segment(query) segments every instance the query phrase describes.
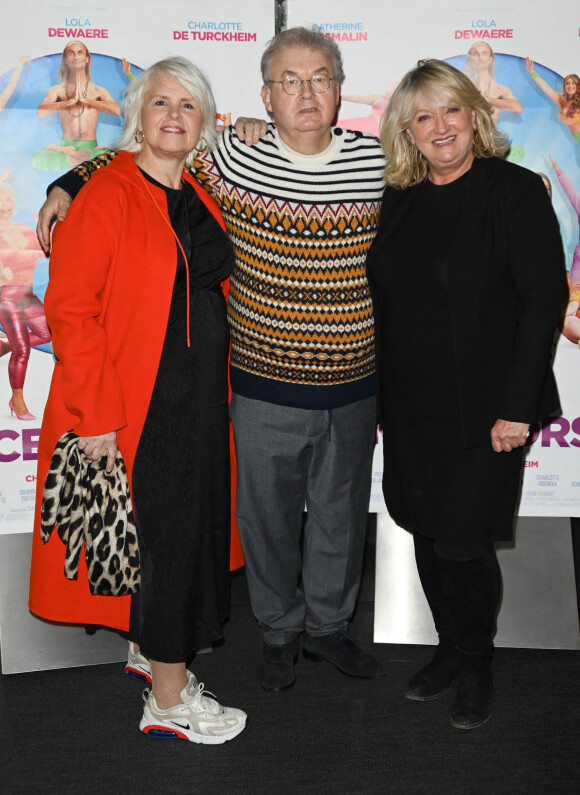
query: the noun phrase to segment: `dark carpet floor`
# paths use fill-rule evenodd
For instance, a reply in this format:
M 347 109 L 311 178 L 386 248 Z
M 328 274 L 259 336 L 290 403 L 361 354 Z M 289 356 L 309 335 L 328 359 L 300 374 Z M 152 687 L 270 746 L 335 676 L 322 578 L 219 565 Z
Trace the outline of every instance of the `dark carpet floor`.
M 214 795 L 310 793 L 321 795 L 360 793 L 580 793 L 580 652 L 509 649 L 497 649 L 495 655 L 496 706 L 491 720 L 479 729 L 464 732 L 450 726 L 448 715 L 452 694 L 430 703 L 411 702 L 402 696 L 407 679 L 429 657 L 429 647 L 379 644 L 372 647 L 387 673 L 382 680 L 369 681 L 347 678 L 330 666 L 299 659 L 296 685 L 289 691 L 272 695 L 262 691 L 255 680 L 260 654 L 258 632 L 248 604 L 243 571 L 234 575 L 231 618 L 226 627 L 226 642 L 211 654 L 196 657 L 191 668 L 221 702 L 245 709 L 249 716 L 247 728 L 238 738 L 221 746 L 203 746 L 181 741 L 155 741 L 139 733 L 141 685 L 123 676 L 123 663 L 0 677 L 0 792 L 6 795 L 17 793 L 125 793 L 135 795 L 158 793 L 190 793 Z M 372 646 L 373 604 L 372 570 L 368 568 L 351 632 L 365 646 Z

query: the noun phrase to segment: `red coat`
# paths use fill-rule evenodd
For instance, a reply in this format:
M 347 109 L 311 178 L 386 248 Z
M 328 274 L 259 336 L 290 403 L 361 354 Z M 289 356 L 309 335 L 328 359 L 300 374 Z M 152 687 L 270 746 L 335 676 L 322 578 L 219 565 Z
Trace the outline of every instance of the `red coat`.
M 30 611 L 44 618 L 69 623 L 97 624 L 127 630 L 129 625 L 130 597 L 93 596 L 89 592 L 83 558 L 76 582 L 64 579 L 65 548 L 55 532 L 44 546 L 39 532 L 42 489 L 56 442 L 65 431 L 72 429 L 80 435 L 95 435 L 115 430 L 131 484 L 134 459 L 151 398 L 166 331 L 175 274 L 176 242 L 170 225 L 164 190 L 143 181 L 130 153 L 122 151 L 108 167 L 97 172 L 79 194 L 63 223 L 57 225 L 54 235 L 50 279 L 45 298 L 45 313 L 56 343 L 55 355 L 67 363 L 66 372 L 60 362 L 56 363 L 38 445 L 37 497 L 31 566 Z M 223 228 L 223 222 L 217 205 L 186 171 L 184 176 Z M 235 523 L 232 518 L 232 569 L 244 563 Z

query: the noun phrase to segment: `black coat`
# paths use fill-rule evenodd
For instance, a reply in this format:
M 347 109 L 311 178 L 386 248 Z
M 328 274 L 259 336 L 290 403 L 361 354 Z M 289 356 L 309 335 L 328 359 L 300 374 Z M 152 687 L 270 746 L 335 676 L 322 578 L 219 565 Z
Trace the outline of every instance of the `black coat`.
M 566 292 L 565 267 L 558 223 L 541 178 L 528 170 L 496 158 L 476 158 L 471 168 L 466 202 L 460 209 L 446 259 L 457 382 L 464 447 L 468 448 L 489 442 L 490 430 L 497 419 L 534 423 L 559 409 L 559 399 L 550 363 L 554 337 Z M 388 258 L 388 239 L 411 205 L 418 185 L 404 190 L 387 187 L 384 193 L 379 230 L 368 255 L 366 267 L 382 267 Z M 381 368 L 381 346 L 397 344 L 396 340 L 383 340 L 381 330 L 383 298 L 373 282 L 371 269 L 369 278 L 375 314 L 378 380 L 378 412 L 380 421 L 385 411 L 389 377 Z

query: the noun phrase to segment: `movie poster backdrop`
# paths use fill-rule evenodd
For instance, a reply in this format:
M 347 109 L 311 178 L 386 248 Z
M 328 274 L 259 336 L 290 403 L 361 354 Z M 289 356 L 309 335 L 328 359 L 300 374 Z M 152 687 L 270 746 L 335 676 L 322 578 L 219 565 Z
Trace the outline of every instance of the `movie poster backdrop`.
M 254 0 L 249 4 L 223 0 L 212 6 L 198 0 L 159 2 L 144 0 L 137 4 L 122 0 L 94 5 L 82 0 L 71 5 L 34 0 L 22 0 L 3 16 L 0 36 L 0 533 L 31 532 L 34 512 L 37 447 L 41 422 L 53 368 L 52 350 L 42 305 L 48 278 L 48 263 L 35 238 L 36 214 L 43 201 L 47 185 L 72 166 L 114 144 L 122 128 L 119 103 L 130 78 L 155 61 L 168 55 L 184 55 L 194 61 L 206 74 L 214 91 L 218 114 L 216 125 L 225 125 L 238 115 L 263 116 L 259 62 L 264 46 L 274 33 L 275 20 L 273 0 Z M 27 410 L 17 415 L 8 404 L 22 387 Z M 80 100 L 69 110 L 58 111 L 58 103 L 73 98 L 76 92 Z M 99 98 L 99 112 L 83 104 L 83 99 Z M 79 262 L 90 241 L 78 240 Z M 12 357 L 12 347 L 16 347 L 20 356 Z
M 53 366 L 52 352 L 41 310 L 48 277 L 48 262 L 31 234 L 48 184 L 75 163 L 114 144 L 122 128 L 119 110 L 123 90 L 132 76 L 156 60 L 172 53 L 188 56 L 204 70 L 215 92 L 218 115 L 215 124 L 227 124 L 239 115 L 265 115 L 260 98 L 259 58 L 266 42 L 274 34 L 275 0 L 254 0 L 248 4 L 225 0 L 211 6 L 199 0 L 131 3 L 127 0 L 93 6 L 83 0 L 70 6 L 33 0 L 21 0 L 2 21 L 0 59 L 0 534 L 32 530 L 38 436 Z M 580 516 L 580 473 L 577 463 L 580 444 L 579 347 L 580 252 L 578 219 L 580 215 L 580 130 L 561 116 L 558 100 L 566 75 L 580 72 L 580 18 L 571 0 L 555 0 L 549 7 L 535 0 L 517 0 L 497 10 L 457 2 L 384 4 L 363 0 L 355 4 L 334 0 L 286 0 L 287 25 L 319 25 L 342 46 L 346 74 L 338 125 L 377 133 L 380 117 L 399 78 L 421 58 L 438 56 L 465 71 L 496 106 L 497 126 L 511 137 L 510 160 L 544 175 L 560 224 L 570 278 L 570 301 L 563 335 L 559 337 L 555 365 L 564 413 L 536 431 L 526 459 L 520 511 L 521 515 Z M 99 92 L 100 112 L 71 113 L 54 110 L 55 100 L 70 98 L 73 91 L 62 70 L 75 68 L 74 51 L 91 55 L 89 89 L 81 73 L 75 92 Z M 11 366 L 11 311 L 28 331 L 29 359 Z M 370 511 L 385 511 L 381 490 L 382 439 L 378 437 Z M 13 388 L 23 380 L 27 411 L 35 417 L 20 419 L 9 408 Z M 79 258 L 90 241 L 79 240 Z
M 516 0 L 497 8 L 464 2 L 376 4 L 373 0 L 360 0 L 356 4 L 339 0 L 288 0 L 288 25 L 318 25 L 341 45 L 346 73 L 338 125 L 378 134 L 380 118 L 399 79 L 422 58 L 442 58 L 467 74 L 491 102 L 498 127 L 510 137 L 509 160 L 543 175 L 559 220 L 570 282 L 570 298 L 562 335 L 558 336 L 554 365 L 561 398 L 562 414 L 536 430 L 524 462 L 524 474 L 519 514 L 523 516 L 580 516 L 580 311 L 580 120 L 562 116 L 558 102 L 566 75 L 580 75 L 580 15 L 570 0 L 556 0 L 548 6 L 536 0 Z M 383 439 L 379 437 L 374 461 L 371 511 L 386 511 L 381 491 Z M 424 299 L 425 323 L 428 336 L 428 300 L 418 294 L 418 303 Z

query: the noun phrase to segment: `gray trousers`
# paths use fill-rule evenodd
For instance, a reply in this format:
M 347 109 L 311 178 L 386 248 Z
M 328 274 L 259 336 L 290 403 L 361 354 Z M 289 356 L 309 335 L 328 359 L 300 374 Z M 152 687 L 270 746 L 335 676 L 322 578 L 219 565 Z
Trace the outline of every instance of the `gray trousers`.
M 374 396 L 334 410 L 303 410 L 250 399 L 233 394 L 230 406 L 237 461 L 236 516 L 244 553 L 252 610 L 262 629 L 264 642 L 276 645 L 290 642 L 306 629 L 313 636 L 325 635 L 347 626 L 353 612 L 360 583 L 371 482 L 372 457 L 375 443 L 376 405 Z M 301 540 L 303 512 L 306 504 L 307 512 L 302 545 Z

